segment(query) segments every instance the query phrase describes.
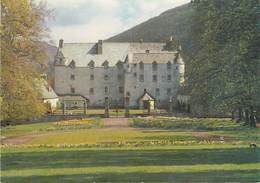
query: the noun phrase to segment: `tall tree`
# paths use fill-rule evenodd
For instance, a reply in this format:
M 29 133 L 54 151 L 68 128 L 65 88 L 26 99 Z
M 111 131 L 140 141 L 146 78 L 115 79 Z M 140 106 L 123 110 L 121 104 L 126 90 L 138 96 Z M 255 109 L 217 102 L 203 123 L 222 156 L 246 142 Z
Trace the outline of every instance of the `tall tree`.
M 37 4 L 29 0 L 1 0 L 1 7 L 2 24 L 1 29 L 1 61 L 2 65 L 1 82 L 1 114 L 2 120 L 10 120 L 27 119 L 32 117 L 41 115 L 46 110 L 41 100 L 40 81 L 40 67 L 45 56 L 45 52 L 41 43 L 42 39 L 46 34 L 46 29 L 44 26 L 45 19 L 48 13 L 49 13 L 42 4 Z
M 259 45 L 260 41 L 259 32 L 259 0 L 253 0 L 249 1 L 245 0 L 232 0 L 228 1 L 220 0 L 204 0 L 202 1 L 193 1 L 194 12 L 193 23 L 201 29 L 192 29 L 193 37 L 201 39 L 194 39 L 200 46 L 191 63 L 193 70 L 189 73 L 191 80 L 189 83 L 192 89 L 192 95 L 198 98 L 203 98 L 208 101 L 203 104 L 203 100 L 197 101 L 201 106 L 208 107 L 215 110 L 232 111 L 242 108 L 250 119 L 246 120 L 250 126 L 255 127 L 254 112 L 260 109 L 260 77 L 259 72 L 260 68 Z

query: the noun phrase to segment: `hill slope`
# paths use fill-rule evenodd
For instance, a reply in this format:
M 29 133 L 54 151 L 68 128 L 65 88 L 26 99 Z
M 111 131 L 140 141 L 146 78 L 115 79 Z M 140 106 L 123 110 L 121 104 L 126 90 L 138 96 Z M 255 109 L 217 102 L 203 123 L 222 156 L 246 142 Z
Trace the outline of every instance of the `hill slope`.
M 190 19 L 188 18 L 191 11 L 191 7 L 187 4 L 182 6 L 168 10 L 164 12 L 158 16 L 153 18 L 134 27 L 115 36 L 110 38 L 105 41 L 126 42 L 135 42 L 141 39 L 145 42 L 159 42 L 164 41 L 173 35 L 175 37 L 180 40 L 182 45 L 185 49 L 189 48 L 189 40 L 188 27 Z

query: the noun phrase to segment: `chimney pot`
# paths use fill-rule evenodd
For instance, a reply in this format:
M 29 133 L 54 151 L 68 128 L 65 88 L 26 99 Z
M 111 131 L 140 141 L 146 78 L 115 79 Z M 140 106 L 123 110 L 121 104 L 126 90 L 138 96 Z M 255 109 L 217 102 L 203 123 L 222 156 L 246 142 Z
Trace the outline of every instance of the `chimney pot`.
M 98 40 L 97 49 L 97 54 L 102 54 L 102 48 L 103 40 Z
M 63 44 L 64 40 L 62 39 L 60 39 L 59 42 L 59 48 L 63 48 Z

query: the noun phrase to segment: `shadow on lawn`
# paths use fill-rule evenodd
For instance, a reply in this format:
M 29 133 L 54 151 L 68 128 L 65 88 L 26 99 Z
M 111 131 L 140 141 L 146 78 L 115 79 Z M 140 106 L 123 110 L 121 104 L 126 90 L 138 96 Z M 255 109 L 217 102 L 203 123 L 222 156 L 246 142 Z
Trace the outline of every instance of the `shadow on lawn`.
M 234 148 L 230 149 L 193 149 L 171 150 L 156 149 L 150 150 L 78 150 L 57 151 L 37 152 L 2 153 L 2 170 L 18 170 L 32 168 L 63 168 L 86 167 L 118 166 L 150 166 L 184 165 L 207 164 L 219 164 L 230 163 L 239 164 L 260 162 L 260 148 L 255 149 L 243 148 Z
M 18 183 L 39 182 L 60 182 L 64 183 L 69 182 L 102 182 L 256 182 L 260 180 L 260 176 L 257 170 L 252 170 L 248 171 L 213 171 L 190 173 L 171 173 L 167 172 L 163 173 L 121 173 L 123 174 L 115 173 L 88 174 L 61 175 L 55 176 L 42 176 L 20 177 L 3 177 L 2 182 L 5 183 L 20 182 Z

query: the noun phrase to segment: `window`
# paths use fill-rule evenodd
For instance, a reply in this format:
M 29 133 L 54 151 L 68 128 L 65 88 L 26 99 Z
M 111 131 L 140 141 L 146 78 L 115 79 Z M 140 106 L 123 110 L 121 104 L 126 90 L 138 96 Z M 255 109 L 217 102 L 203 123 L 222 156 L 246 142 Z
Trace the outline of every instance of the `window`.
M 178 66 L 176 66 L 176 70 L 178 70 Z
M 90 88 L 89 91 L 89 92 L 91 95 L 94 94 L 94 88 Z
M 171 81 L 171 75 L 167 75 L 167 80 L 170 81 Z
M 70 77 L 71 80 L 75 80 L 75 75 L 73 74 L 71 74 Z
M 153 71 L 157 71 L 158 65 L 157 67 L 157 62 L 155 60 L 152 64 Z
M 145 53 L 150 53 L 150 50 L 146 50 Z
M 158 96 L 160 95 L 160 89 L 158 88 L 156 88 L 156 93 L 155 91 L 157 97 Z
M 70 89 L 72 94 L 76 93 L 75 92 L 75 88 L 72 88 Z
M 137 66 L 136 62 L 134 65 L 134 68 L 138 67 Z
M 171 88 L 167 88 L 167 95 L 171 95 Z
M 119 92 L 120 94 L 124 93 L 124 88 L 123 87 L 119 87 Z
M 108 87 L 105 87 L 105 94 L 108 94 L 109 92 L 109 91 Z
M 90 80 L 94 80 L 94 74 L 91 74 L 90 76 Z
M 136 76 L 137 78 L 137 73 L 136 72 L 133 74 L 135 78 Z
M 167 63 L 167 69 L 170 70 L 171 70 L 172 65 L 170 61 Z
M 157 75 L 153 75 L 153 82 L 157 82 Z
M 121 74 L 118 75 L 118 79 L 120 82 L 123 78 Z
M 108 75 L 104 75 L 104 80 L 108 80 L 109 79 Z
M 139 65 L 140 70 L 144 70 L 144 66 L 143 62 L 140 62 Z
M 126 95 L 129 96 L 130 96 L 130 92 L 127 92 Z
M 144 75 L 141 74 L 139 77 L 139 80 L 140 82 L 144 82 Z

